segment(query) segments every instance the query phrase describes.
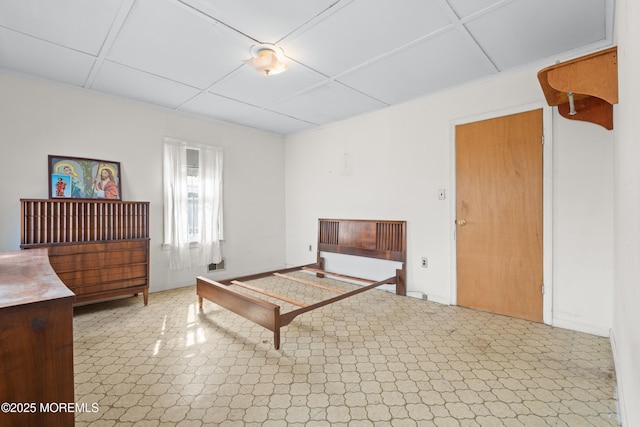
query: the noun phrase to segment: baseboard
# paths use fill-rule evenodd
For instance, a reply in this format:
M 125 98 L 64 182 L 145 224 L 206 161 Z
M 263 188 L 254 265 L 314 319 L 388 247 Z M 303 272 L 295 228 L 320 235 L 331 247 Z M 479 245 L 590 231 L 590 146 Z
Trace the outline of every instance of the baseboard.
M 586 333 L 603 337 L 610 337 L 610 330 L 609 328 L 592 325 L 579 322 L 571 320 L 554 317 L 552 321 L 552 326 L 571 330 L 573 331 Z
M 614 330 L 610 329 L 609 337 L 611 345 L 614 367 L 614 371 L 616 374 L 616 401 L 618 416 L 618 422 L 620 426 L 627 426 L 625 415 L 626 414 L 624 402 L 624 395 L 622 391 L 622 386 L 621 381 L 618 380 L 618 363 L 617 348 L 615 339 Z
M 428 295 L 427 298 L 430 301 L 445 305 L 451 305 L 451 301 L 450 298 L 436 295 Z

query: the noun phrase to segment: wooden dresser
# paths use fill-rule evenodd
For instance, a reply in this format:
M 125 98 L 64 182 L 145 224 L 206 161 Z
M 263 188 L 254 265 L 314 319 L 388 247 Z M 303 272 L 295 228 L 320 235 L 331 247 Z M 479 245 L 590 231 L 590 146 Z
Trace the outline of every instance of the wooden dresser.
M 74 411 L 61 410 L 60 404 L 74 403 L 73 345 L 72 326 L 74 294 L 62 283 L 50 265 L 46 249 L 37 249 L 29 251 L 0 252 L 0 402 L 3 406 L 0 415 L 0 426 L 74 426 Z
M 148 304 L 149 272 L 149 202 L 137 202 L 102 200 L 65 199 L 21 199 L 21 248 L 26 249 L 47 247 L 51 265 L 62 281 L 76 296 L 76 302 L 93 301 L 123 295 L 143 293 L 144 305 Z

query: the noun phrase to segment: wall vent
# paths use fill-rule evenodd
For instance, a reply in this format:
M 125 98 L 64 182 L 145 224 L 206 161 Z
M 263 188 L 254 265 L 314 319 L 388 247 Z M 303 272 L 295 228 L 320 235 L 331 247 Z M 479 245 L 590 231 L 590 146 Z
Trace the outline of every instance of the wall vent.
M 217 271 L 224 270 L 225 268 L 225 260 L 223 259 L 218 263 L 210 263 L 208 266 L 208 270 L 209 272 L 213 271 Z

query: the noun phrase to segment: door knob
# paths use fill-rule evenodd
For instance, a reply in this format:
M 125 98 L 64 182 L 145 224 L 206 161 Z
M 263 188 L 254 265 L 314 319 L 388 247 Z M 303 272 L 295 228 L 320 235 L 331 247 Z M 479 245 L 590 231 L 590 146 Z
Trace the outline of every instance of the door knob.
M 457 225 L 462 226 L 464 226 L 466 224 L 466 220 L 462 219 L 458 220 L 457 221 Z

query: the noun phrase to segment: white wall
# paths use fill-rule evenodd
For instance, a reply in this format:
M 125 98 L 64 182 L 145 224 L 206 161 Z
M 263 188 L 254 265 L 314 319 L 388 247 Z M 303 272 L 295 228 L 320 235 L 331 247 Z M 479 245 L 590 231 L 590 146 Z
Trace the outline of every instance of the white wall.
M 150 200 L 151 274 L 151 292 L 195 283 L 195 277 L 206 273 L 204 268 L 176 271 L 167 269 L 166 254 L 160 250 L 163 239 L 162 178 L 162 151 L 163 137 L 168 136 L 201 143 L 207 143 L 224 147 L 225 237 L 223 256 L 226 260 L 226 271 L 208 275 L 219 279 L 284 267 L 284 141 L 280 136 L 179 114 L 81 90 L 0 74 L 0 129 L 3 165 L 0 169 L 0 180 L 3 184 L 0 200 L 0 251 L 19 250 L 19 198 L 47 198 L 47 156 L 51 154 L 94 158 L 121 162 L 123 200 Z
M 554 232 L 553 305 L 553 325 L 608 336 L 612 324 L 613 312 L 613 161 L 614 133 L 592 123 L 566 120 L 555 112 L 554 117 L 554 141 L 553 204 L 554 208 L 553 225 Z
M 640 342 L 640 137 L 640 83 L 638 79 L 640 72 L 640 4 L 635 0 L 618 0 L 616 7 L 616 27 L 618 50 L 619 88 L 619 101 L 614 114 L 616 134 L 614 145 L 615 179 L 615 270 L 614 315 L 612 337 L 623 422 L 624 426 L 640 426 Z
M 314 254 L 306 249 L 316 241 L 318 217 L 389 219 L 408 220 L 408 291 L 427 294 L 431 300 L 450 304 L 455 298 L 455 286 L 453 225 L 455 212 L 453 166 L 454 124 L 546 106 L 536 75 L 547 63 L 537 67 L 515 72 L 383 111 L 291 137 L 286 140 L 287 263 L 293 265 L 314 261 Z M 574 123 L 554 115 L 553 134 L 545 148 L 555 150 L 544 157 L 554 163 L 547 173 L 556 176 L 545 199 L 554 226 L 552 242 L 545 242 L 545 251 L 552 251 L 548 288 L 552 291 L 553 311 L 552 324 L 607 336 L 612 320 L 613 264 L 612 241 L 612 149 L 613 133 L 588 123 Z M 449 197 L 443 201 L 437 199 L 437 189 L 445 189 Z M 429 268 L 420 268 L 420 257 L 429 257 Z

